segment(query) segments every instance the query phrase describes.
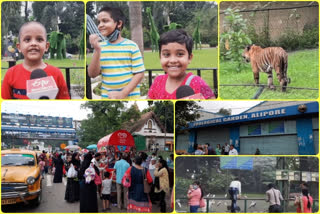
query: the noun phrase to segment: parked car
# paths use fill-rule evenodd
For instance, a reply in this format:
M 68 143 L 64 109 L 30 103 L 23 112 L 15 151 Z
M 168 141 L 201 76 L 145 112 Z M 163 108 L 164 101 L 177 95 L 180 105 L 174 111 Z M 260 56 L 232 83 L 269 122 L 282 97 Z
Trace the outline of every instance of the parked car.
M 35 151 L 15 149 L 8 150 L 2 150 L 1 153 L 1 193 L 2 205 L 13 204 L 23 202 L 26 204 L 31 203 L 35 205 L 39 205 L 41 201 L 42 197 L 42 179 L 40 171 L 40 167 L 38 162 L 37 155 Z
M 66 58 L 68 59 L 72 59 L 73 57 L 73 55 L 69 53 L 66 53 Z

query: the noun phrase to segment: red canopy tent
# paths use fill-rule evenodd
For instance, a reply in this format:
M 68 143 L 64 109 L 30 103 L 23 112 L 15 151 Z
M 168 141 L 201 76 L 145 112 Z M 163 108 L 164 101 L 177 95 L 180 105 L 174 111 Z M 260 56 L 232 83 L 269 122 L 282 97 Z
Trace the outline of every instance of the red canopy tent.
M 134 138 L 133 137 L 128 131 L 124 130 L 118 130 L 104 137 L 99 140 L 97 146 L 98 150 L 100 150 L 102 146 L 103 147 L 114 146 L 116 152 L 122 151 L 126 151 L 126 152 L 130 151 L 130 148 L 134 146 L 135 146 Z

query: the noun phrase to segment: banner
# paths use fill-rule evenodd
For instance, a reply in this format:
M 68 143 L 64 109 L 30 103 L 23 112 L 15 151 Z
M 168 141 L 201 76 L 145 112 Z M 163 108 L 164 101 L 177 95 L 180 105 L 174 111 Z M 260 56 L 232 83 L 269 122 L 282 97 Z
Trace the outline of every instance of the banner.
M 33 115 L 13 114 L 2 113 L 1 116 L 1 123 L 2 125 L 21 126 L 44 127 L 63 128 L 73 128 L 73 118 L 61 117 L 43 116 Z

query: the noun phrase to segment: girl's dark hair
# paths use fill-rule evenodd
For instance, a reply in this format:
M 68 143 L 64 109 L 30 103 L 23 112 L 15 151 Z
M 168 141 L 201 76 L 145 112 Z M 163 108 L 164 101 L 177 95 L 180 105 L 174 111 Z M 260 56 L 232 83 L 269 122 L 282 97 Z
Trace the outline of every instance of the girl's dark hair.
M 202 187 L 201 186 L 200 182 L 198 181 L 194 181 L 194 184 L 198 185 L 199 189 L 200 187 L 201 193 L 201 197 L 200 198 L 202 199 L 204 195 L 204 192 Z
M 159 44 L 159 54 L 161 54 L 161 50 L 163 45 L 167 45 L 169 43 L 178 43 L 182 45 L 186 44 L 185 45 L 187 50 L 190 58 L 191 54 L 192 54 L 193 42 L 192 37 L 190 37 L 187 33 L 187 32 L 182 29 L 175 29 L 177 30 L 172 30 L 162 34 L 160 37 Z
M 80 164 L 80 161 L 76 159 L 76 157 L 79 153 L 78 152 L 74 152 L 72 155 L 72 158 L 71 163 L 74 165 Z
M 302 189 L 302 194 L 307 197 L 308 201 L 307 207 L 310 209 L 311 208 L 311 204 L 309 198 L 309 194 L 307 189 Z
M 104 176 L 105 178 L 109 178 L 110 176 L 110 174 L 107 170 L 105 173 L 104 171 Z
M 140 156 L 136 156 L 135 158 L 135 162 L 134 160 L 135 164 L 140 165 L 142 164 L 142 158 Z
M 141 152 L 140 156 L 144 162 L 145 161 L 146 161 L 148 157 L 148 156 L 145 152 Z
M 166 160 L 162 159 L 161 160 L 160 158 L 159 163 L 161 163 L 162 167 L 160 168 L 166 168 L 168 171 L 168 168 Z
M 124 26 L 125 22 L 125 16 L 123 12 L 120 8 L 117 8 L 105 6 L 103 7 L 99 10 L 99 14 L 101 12 L 105 12 L 109 13 L 111 18 L 116 22 L 117 22 L 118 25 L 120 20 L 121 22 L 122 20 L 122 25 L 120 29 L 118 30 L 122 30 Z

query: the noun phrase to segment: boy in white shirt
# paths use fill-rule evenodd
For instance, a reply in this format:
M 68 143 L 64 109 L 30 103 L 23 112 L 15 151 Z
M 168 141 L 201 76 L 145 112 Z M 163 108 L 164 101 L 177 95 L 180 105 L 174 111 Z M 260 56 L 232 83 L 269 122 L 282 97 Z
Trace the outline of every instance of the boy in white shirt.
M 232 204 L 231 202 L 231 212 L 234 213 L 239 209 L 236 203 L 237 199 L 238 199 L 238 195 L 241 195 L 241 181 L 240 183 L 239 178 L 235 178 L 230 184 L 229 188 L 229 192 Z
M 101 194 L 103 208 L 102 211 L 111 210 L 110 205 L 110 198 L 112 182 L 112 175 L 110 179 L 110 174 L 109 172 L 105 172 L 104 175 L 104 180 L 102 182 L 102 189 Z

